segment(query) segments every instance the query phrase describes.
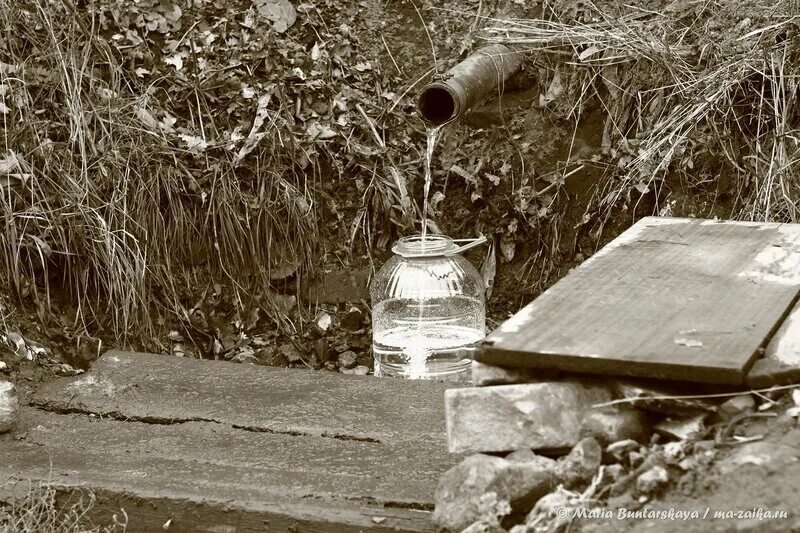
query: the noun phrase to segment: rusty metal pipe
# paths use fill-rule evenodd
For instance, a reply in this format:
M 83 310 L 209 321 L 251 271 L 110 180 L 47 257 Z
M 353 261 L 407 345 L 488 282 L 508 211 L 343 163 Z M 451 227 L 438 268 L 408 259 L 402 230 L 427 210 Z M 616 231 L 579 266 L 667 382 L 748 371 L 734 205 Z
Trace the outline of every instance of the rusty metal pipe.
M 495 44 L 480 49 L 421 89 L 417 102 L 417 109 L 420 116 L 425 122 L 435 126 L 447 123 L 457 118 L 492 94 L 503 88 L 505 80 L 521 66 L 522 54 L 503 45 Z

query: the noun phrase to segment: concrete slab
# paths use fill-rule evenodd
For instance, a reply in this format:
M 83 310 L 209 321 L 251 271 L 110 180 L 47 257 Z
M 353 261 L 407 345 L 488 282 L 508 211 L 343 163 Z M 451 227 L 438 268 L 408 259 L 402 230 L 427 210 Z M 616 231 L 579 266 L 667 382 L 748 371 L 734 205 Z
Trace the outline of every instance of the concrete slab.
M 444 431 L 443 384 L 340 375 L 110 351 L 86 375 L 52 382 L 34 395 L 33 406 L 22 407 L 16 431 L 0 437 L 0 501 L 14 490 L 9 481 L 45 481 L 64 490 L 83 488 L 93 491 L 106 518 L 123 506 L 130 517 L 129 531 L 156 530 L 172 518 L 170 531 L 428 531 L 437 478 L 461 458 L 448 454 Z
M 380 442 L 395 439 L 423 439 L 433 446 L 439 443 L 446 449 L 443 401 L 446 384 L 420 381 L 398 380 L 219 362 L 116 351 L 110 351 L 98 360 L 88 373 L 70 380 L 59 380 L 44 387 L 33 398 L 34 405 L 53 411 L 89 413 L 123 419 L 160 423 L 180 421 L 211 421 L 249 430 Z

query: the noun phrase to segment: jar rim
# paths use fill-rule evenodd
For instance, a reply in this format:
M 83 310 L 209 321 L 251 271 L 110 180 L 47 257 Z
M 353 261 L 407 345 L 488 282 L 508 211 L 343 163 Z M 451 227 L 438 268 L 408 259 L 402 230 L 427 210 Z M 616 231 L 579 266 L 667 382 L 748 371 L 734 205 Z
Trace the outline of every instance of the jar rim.
M 451 238 L 445 235 L 437 234 L 429 234 L 424 237 L 420 234 L 403 237 L 396 242 L 392 249 L 395 254 L 404 257 L 430 257 L 443 256 L 457 247 Z

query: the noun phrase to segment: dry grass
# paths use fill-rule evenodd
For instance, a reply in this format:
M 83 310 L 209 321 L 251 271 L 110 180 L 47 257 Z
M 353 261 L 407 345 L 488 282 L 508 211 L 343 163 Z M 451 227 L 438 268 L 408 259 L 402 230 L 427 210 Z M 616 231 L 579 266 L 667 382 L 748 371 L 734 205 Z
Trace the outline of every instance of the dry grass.
M 567 113 L 577 120 L 590 99 L 598 100 L 606 115 L 603 146 L 613 177 L 601 195 L 603 205 L 612 206 L 631 189 L 657 190 L 668 172 L 692 183 L 717 179 L 721 173 L 730 176 L 735 185 L 736 208 L 740 217 L 756 220 L 800 221 L 800 109 L 798 87 L 800 77 L 800 7 L 795 0 L 764 1 L 709 0 L 702 2 L 680 2 L 657 13 L 632 4 L 617 12 L 604 11 L 589 1 L 578 20 L 564 16 L 551 6 L 542 19 L 489 21 L 483 35 L 489 41 L 510 44 L 532 52 L 570 85 L 565 90 Z
M 314 239 L 315 215 L 306 178 L 292 173 L 292 135 L 276 116 L 258 144 L 244 159 L 212 140 L 225 125 L 199 86 L 175 89 L 191 97 L 182 102 L 172 102 L 159 93 L 176 86 L 174 80 L 143 81 L 132 75 L 117 50 L 112 50 L 94 18 L 68 1 L 0 2 L 0 22 L 10 37 L 0 53 L 1 114 L 5 171 L 0 174 L 0 274 L 17 296 L 33 293 L 46 312 L 56 293 L 75 305 L 75 331 L 112 332 L 123 342 L 152 332 L 156 318 L 153 309 L 182 320 L 187 318 L 187 306 L 180 295 L 202 282 L 192 264 L 207 263 L 212 277 L 232 283 L 238 303 L 253 303 L 270 310 L 269 272 L 285 259 L 308 266 Z M 190 106 L 190 124 L 207 143 L 193 149 L 161 117 L 177 113 L 169 106 Z
M 0 504 L 0 532 L 7 533 L 119 533 L 125 532 L 129 521 L 123 509 L 111 517 L 109 526 L 95 526 L 89 517 L 95 502 L 95 496 L 90 492 L 74 492 L 67 500 L 59 503 L 56 490 L 51 485 L 41 484 L 29 488 L 24 496 L 11 504 L 4 507 Z

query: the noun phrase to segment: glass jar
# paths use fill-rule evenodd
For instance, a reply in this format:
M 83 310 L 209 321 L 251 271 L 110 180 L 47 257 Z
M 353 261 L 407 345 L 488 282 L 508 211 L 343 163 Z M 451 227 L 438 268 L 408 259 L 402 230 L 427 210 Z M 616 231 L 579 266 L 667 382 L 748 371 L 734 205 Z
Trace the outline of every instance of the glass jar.
M 485 289 L 482 277 L 477 269 L 459 253 L 484 241 L 485 237 L 464 246 L 458 246 L 448 237 L 441 235 L 428 235 L 423 242 L 422 236 L 405 237 L 399 240 L 392 249 L 395 255 L 381 268 L 371 283 L 373 342 L 373 352 L 376 376 L 396 376 L 415 379 L 440 379 L 450 381 L 470 381 L 470 364 L 478 342 L 485 337 Z

